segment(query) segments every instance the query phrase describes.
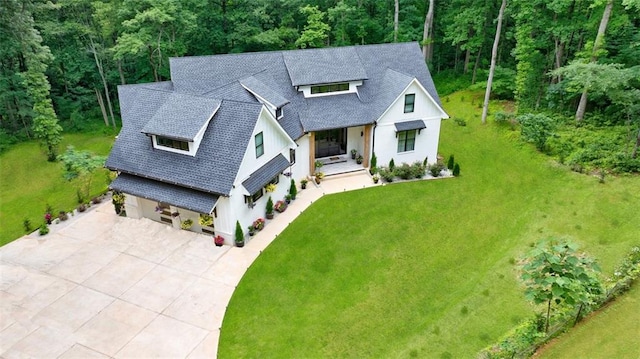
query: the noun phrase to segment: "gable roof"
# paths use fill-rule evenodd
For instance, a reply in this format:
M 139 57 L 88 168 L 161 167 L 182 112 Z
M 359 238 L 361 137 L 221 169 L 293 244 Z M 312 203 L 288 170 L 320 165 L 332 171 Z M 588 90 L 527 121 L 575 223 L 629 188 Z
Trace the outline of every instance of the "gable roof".
M 358 54 L 355 47 L 341 47 L 339 48 L 327 48 L 290 51 L 283 52 L 284 61 L 293 86 L 321 84 L 362 80 L 367 79 L 367 74 L 359 59 Z
M 126 85 L 118 87 L 123 121 L 123 127 L 115 143 L 105 164 L 107 168 L 165 183 L 178 184 L 183 187 L 221 195 L 229 195 L 251 135 L 247 128 L 254 129 L 263 105 L 257 103 L 245 103 L 223 100 L 219 109 L 209 123 L 201 141 L 200 147 L 195 156 L 191 156 L 155 149 L 146 135 L 141 132 L 146 123 L 165 102 L 171 93 L 157 89 L 156 86 L 142 85 Z
M 200 130 L 213 116 L 221 104 L 220 100 L 180 93 L 172 92 L 163 97 L 163 102 L 142 129 L 142 133 L 162 136 L 185 141 L 193 141 L 196 135 Z
M 276 91 L 265 84 L 253 76 L 248 77 L 240 80 L 240 84 L 249 91 L 255 95 L 259 96 L 270 104 L 278 108 L 290 102 Z

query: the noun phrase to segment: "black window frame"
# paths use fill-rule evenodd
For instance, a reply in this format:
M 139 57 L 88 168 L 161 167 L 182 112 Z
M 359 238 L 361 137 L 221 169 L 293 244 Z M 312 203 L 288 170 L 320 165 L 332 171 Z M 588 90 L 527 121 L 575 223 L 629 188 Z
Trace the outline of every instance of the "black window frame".
M 282 107 L 278 107 L 277 109 L 276 107 L 275 115 L 276 119 L 279 119 L 283 117 L 283 111 Z
M 319 85 L 311 86 L 310 93 L 313 94 L 318 94 L 336 92 L 342 92 L 349 91 L 350 87 L 349 83 L 347 82 L 343 82 L 345 83 L 338 83 Z
M 291 165 L 295 164 L 296 160 L 296 153 L 295 149 L 290 149 L 289 153 L 289 157 L 290 163 Z
M 261 133 L 256 134 L 254 138 L 256 154 L 256 158 L 258 158 L 264 155 L 264 137 L 263 132 L 259 132 Z M 260 143 L 258 143 L 258 138 L 260 139 Z
M 161 147 L 170 148 L 182 151 L 189 152 L 190 150 L 189 146 L 189 142 L 177 140 L 166 137 L 156 135 L 155 138 L 156 145 Z
M 415 149 L 415 144 L 417 136 L 417 130 L 413 129 L 415 130 L 399 131 L 397 133 L 398 142 L 397 145 L 397 151 L 398 153 L 414 151 Z M 413 137 L 408 137 L 411 133 Z M 410 142 L 411 146 L 407 146 Z M 401 145 L 402 142 L 402 147 Z
M 415 109 L 415 94 L 413 93 L 411 94 L 405 94 L 404 107 L 404 113 L 413 113 Z

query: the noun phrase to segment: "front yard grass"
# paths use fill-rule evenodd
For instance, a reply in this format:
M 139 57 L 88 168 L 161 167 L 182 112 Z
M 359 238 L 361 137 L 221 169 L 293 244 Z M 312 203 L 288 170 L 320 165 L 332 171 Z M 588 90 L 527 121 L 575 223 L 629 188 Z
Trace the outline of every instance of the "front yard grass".
M 534 308 L 525 301 L 516 266 L 517 261 L 535 241 L 551 236 L 570 238 L 599 261 L 605 273 L 610 274 L 617 263 L 638 240 L 640 229 L 640 177 L 609 178 L 601 185 L 595 177 L 573 173 L 555 164 L 518 139 L 518 133 L 493 125 L 479 125 L 481 93 L 459 92 L 442 101 L 450 116 L 467 119 L 468 125 L 463 127 L 450 120 L 443 122 L 440 151 L 446 158 L 453 153 L 462 167 L 461 177 L 454 179 L 400 183 L 323 197 L 303 213 L 261 255 L 248 270 L 234 293 L 224 319 L 219 348 L 220 358 L 256 357 L 303 358 L 350 357 L 385 357 L 469 358 L 496 340 L 524 318 L 532 314 Z
M 76 187 L 74 183 L 67 182 L 63 177 L 62 165 L 58 162 L 47 162 L 37 142 L 33 141 L 18 144 L 0 156 L 0 172 L 2 176 L 0 183 L 0 245 L 4 245 L 24 235 L 23 220 L 28 217 L 34 230 L 44 222 L 44 215 L 47 204 L 51 205 L 54 211 L 54 218 L 60 210 L 70 211 L 77 207 Z M 107 155 L 114 141 L 114 135 L 96 134 L 64 134 L 64 140 L 60 147 L 61 154 L 68 145 L 74 145 L 77 150 L 88 150 L 98 155 Z M 91 191 L 92 195 L 100 194 L 106 190 L 107 184 L 107 169 L 102 169 L 95 172 Z

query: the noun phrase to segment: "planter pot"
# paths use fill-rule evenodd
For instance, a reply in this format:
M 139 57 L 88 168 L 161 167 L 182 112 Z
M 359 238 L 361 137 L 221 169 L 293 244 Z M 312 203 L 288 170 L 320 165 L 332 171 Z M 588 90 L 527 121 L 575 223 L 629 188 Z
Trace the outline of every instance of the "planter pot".
M 241 242 L 235 242 L 236 246 L 240 248 L 244 247 L 245 242 L 243 241 L 239 241 Z
M 215 245 L 218 247 L 220 247 L 224 244 L 216 242 L 215 242 Z
M 273 219 L 274 215 L 273 213 L 267 213 L 266 216 L 267 219 Z
M 301 184 L 301 189 L 306 189 L 306 182 L 305 184 Z
M 250 236 L 254 236 L 255 235 L 255 231 L 250 231 L 249 234 Z
M 289 199 L 285 200 L 287 204 L 290 204 L 291 200 L 292 199 Z
M 379 179 L 375 179 L 373 180 L 374 184 L 377 184 L 379 181 Z
M 321 180 L 320 179 L 316 177 L 315 180 L 316 183 L 319 184 L 321 183 Z
M 351 159 L 356 159 L 356 154 L 354 153 L 351 154 Z

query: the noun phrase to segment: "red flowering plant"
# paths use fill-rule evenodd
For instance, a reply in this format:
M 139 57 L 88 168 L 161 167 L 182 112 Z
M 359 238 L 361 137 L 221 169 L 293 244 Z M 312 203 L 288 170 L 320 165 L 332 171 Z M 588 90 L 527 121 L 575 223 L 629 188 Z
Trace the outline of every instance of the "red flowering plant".
M 281 213 L 285 211 L 287 207 L 287 203 L 284 201 L 280 200 L 279 202 L 278 200 L 274 206 L 274 209 L 279 212 Z
M 218 235 L 213 238 L 214 240 L 214 244 L 217 246 L 222 246 L 224 243 L 224 238 L 222 236 Z
M 51 213 L 45 213 L 44 218 L 47 224 L 51 224 L 52 217 Z
M 262 218 L 257 218 L 253 223 L 253 228 L 258 231 L 262 230 L 263 229 L 265 224 L 265 220 Z

